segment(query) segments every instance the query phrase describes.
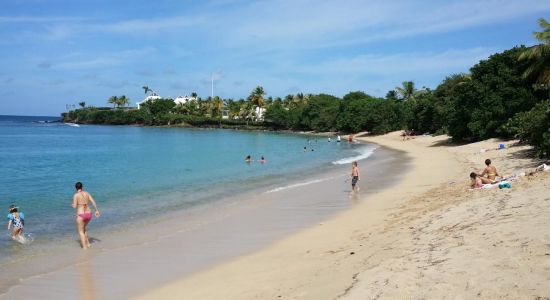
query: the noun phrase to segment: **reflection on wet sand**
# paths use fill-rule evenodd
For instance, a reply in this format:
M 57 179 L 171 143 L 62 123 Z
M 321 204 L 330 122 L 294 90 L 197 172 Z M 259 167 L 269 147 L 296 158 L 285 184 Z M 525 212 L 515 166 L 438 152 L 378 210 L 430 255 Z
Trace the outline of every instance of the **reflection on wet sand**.
M 91 274 L 90 254 L 86 251 L 82 253 L 81 260 L 80 258 L 81 263 L 77 264 L 80 291 L 81 299 L 86 300 L 93 300 L 97 299 L 96 296 L 94 283 L 92 273 Z

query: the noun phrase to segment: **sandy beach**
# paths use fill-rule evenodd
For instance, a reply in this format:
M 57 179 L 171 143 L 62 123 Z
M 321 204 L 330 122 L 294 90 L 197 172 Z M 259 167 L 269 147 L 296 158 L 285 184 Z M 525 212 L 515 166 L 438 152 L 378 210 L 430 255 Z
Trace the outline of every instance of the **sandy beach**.
M 490 140 L 461 146 L 450 145 L 446 136 L 420 136 L 403 142 L 397 131 L 383 136 L 360 138 L 363 140 L 406 152 L 412 161 L 402 181 L 391 188 L 372 194 L 352 208 L 326 221 L 292 235 L 261 250 L 182 278 L 143 294 L 139 299 L 467 299 L 475 298 L 544 299 L 550 296 L 550 238 L 547 221 L 550 210 L 550 172 L 539 172 L 512 183 L 512 189 L 470 190 L 468 176 L 471 171 L 482 171 L 485 158 L 490 158 L 501 174 L 510 174 L 535 167 L 542 162 L 532 159 L 531 147 L 518 145 L 513 141 Z M 509 148 L 481 153 L 480 149 L 497 148 L 499 143 L 511 144 Z

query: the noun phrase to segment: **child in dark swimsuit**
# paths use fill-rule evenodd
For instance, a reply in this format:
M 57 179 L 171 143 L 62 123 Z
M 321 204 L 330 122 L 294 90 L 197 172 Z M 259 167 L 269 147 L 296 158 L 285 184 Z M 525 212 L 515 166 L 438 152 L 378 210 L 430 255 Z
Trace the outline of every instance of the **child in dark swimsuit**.
M 24 220 L 25 216 L 23 212 L 19 212 L 17 206 L 13 204 L 9 206 L 9 214 L 7 215 L 8 221 L 8 230 L 10 229 L 11 225 L 13 225 L 12 236 L 11 234 L 12 239 L 16 239 L 22 237 L 24 225 Z

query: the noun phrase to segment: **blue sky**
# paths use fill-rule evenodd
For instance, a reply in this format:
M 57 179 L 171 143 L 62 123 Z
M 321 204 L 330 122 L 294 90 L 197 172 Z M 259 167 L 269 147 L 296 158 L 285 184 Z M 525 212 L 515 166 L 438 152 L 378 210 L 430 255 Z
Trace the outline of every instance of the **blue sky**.
M 0 14 L 0 114 L 31 115 L 56 115 L 65 110 L 65 105 L 85 101 L 89 105 L 104 106 L 111 95 L 127 95 L 134 103 L 144 98 L 142 86 L 147 85 L 166 98 L 196 92 L 204 98 L 210 95 L 210 77 L 215 79 L 215 94 L 224 98 L 245 98 L 256 85 L 264 86 L 267 96 L 282 97 L 291 93 L 326 93 L 341 97 L 348 92 L 359 90 L 379 97 L 406 80 L 414 80 L 418 87 L 436 87 L 447 75 L 466 71 L 476 63 L 492 54 L 521 44 L 534 45 L 532 32 L 538 30 L 537 18 L 550 18 L 550 2 L 543 0 L 382 1 L 356 0 L 337 1 L 301 0 L 247 1 L 242 0 L 194 1 L 137 1 L 12 0 L 3 2 Z

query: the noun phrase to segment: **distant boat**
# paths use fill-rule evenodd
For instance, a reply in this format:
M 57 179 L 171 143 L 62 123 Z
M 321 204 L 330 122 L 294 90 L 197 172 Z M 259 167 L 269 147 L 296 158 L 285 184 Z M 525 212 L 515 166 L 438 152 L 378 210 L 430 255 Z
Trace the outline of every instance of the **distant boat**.
M 75 123 L 63 123 L 69 126 L 76 127 L 80 127 L 80 125 Z

